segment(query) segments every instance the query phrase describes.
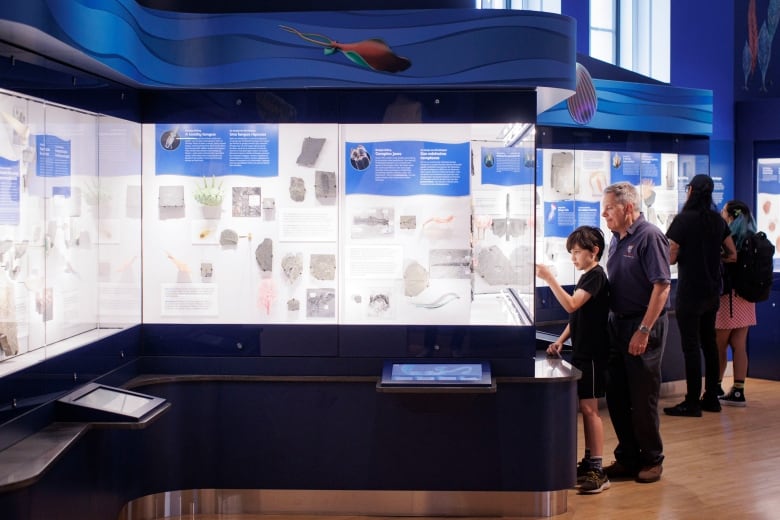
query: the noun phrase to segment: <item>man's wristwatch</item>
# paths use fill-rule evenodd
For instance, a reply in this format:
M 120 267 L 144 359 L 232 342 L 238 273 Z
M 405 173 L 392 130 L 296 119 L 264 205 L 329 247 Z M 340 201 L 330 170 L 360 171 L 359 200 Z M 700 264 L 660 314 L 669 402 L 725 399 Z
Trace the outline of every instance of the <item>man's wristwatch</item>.
M 640 324 L 638 328 L 638 331 L 641 333 L 645 334 L 649 334 L 651 329 L 644 324 Z

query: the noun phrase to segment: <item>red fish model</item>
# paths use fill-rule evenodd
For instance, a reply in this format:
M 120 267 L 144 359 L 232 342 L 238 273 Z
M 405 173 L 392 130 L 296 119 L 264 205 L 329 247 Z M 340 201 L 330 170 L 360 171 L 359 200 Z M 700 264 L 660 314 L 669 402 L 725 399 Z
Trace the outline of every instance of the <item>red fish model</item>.
M 351 61 L 363 67 L 377 71 L 394 73 L 403 71 L 411 67 L 411 61 L 407 58 L 396 55 L 383 40 L 374 38 L 354 43 L 340 43 L 320 34 L 312 33 L 303 33 L 291 27 L 282 25 L 281 29 L 295 34 L 306 41 L 324 47 L 324 55 L 330 55 L 338 51 L 345 55 Z

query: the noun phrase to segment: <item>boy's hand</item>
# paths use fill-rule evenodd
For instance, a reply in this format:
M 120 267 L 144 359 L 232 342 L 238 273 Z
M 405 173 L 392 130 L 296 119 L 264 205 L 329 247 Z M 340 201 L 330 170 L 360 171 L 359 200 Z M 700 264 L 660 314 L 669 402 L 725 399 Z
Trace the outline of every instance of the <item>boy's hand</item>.
M 547 349 L 547 354 L 552 357 L 561 357 L 561 352 L 563 345 L 561 341 L 557 341 L 550 344 Z
M 553 279 L 554 277 L 551 267 L 543 264 L 536 264 L 535 266 L 536 276 L 549 283 L 549 280 Z

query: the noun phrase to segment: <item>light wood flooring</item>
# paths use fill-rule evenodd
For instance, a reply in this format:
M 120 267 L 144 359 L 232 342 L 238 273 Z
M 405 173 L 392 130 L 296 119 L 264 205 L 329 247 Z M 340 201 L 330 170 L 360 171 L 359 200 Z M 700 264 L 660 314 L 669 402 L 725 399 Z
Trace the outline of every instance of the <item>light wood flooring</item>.
M 745 392 L 749 404 L 745 408 L 724 407 L 721 413 L 705 413 L 702 418 L 669 417 L 661 413 L 661 426 L 666 456 L 663 478 L 658 483 L 642 484 L 631 481 L 614 481 L 608 490 L 596 495 L 580 495 L 574 490 L 569 491 L 567 512 L 550 518 L 557 520 L 639 520 L 652 519 L 759 520 L 780 519 L 780 381 L 748 379 Z M 219 515 L 198 515 L 186 518 L 194 520 L 398 520 L 398 518 L 342 516 Z M 611 462 L 615 439 L 607 411 L 602 409 L 605 428 L 605 463 Z M 661 399 L 660 407 L 672 406 L 681 400 L 680 395 Z M 583 443 L 580 420 L 578 447 L 581 455 Z M 731 380 L 727 378 L 723 386 L 726 391 L 730 389 Z

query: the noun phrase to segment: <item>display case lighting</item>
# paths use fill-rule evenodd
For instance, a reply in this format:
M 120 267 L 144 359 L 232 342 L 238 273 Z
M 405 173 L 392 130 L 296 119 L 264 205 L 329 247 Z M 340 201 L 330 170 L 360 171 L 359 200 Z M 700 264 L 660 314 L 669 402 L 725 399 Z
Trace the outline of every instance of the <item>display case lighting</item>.
M 530 123 L 513 123 L 510 130 L 505 135 L 503 138 L 503 142 L 506 147 L 510 147 L 514 146 L 525 138 L 530 132 L 534 131 L 534 125 Z

